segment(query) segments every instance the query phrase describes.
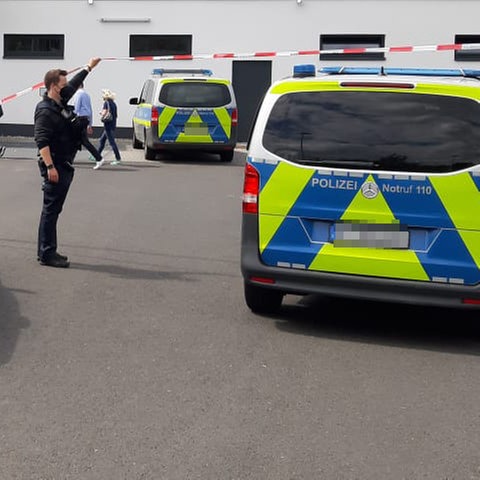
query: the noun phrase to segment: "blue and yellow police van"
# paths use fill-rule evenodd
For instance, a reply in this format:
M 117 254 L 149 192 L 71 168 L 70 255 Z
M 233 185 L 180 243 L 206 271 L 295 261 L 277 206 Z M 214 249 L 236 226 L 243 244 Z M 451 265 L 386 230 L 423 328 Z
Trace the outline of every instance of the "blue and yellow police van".
M 246 305 L 255 313 L 272 313 L 280 309 L 284 295 L 322 294 L 329 296 L 447 307 L 480 308 L 480 70 L 334 67 L 317 68 L 312 65 L 297 65 L 292 76 L 271 84 L 260 106 L 248 141 L 243 190 L 241 265 Z
M 129 104 L 137 106 L 132 119 L 133 135 L 132 144 L 135 149 L 144 149 L 145 159 L 154 160 L 158 152 L 201 151 L 219 154 L 222 161 L 227 162 L 232 161 L 237 140 L 238 112 L 233 87 L 228 79 L 214 77 L 210 69 L 166 69 L 160 68 L 154 70 L 143 86 L 139 97 L 129 98 Z

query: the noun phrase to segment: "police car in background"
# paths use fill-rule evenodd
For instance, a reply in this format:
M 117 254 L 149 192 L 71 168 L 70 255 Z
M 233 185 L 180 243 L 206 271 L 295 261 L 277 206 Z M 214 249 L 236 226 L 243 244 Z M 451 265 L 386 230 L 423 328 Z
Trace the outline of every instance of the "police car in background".
M 267 92 L 258 112 L 247 146 L 247 158 L 244 177 L 241 264 L 246 304 L 255 313 L 273 313 L 280 308 L 284 295 L 321 293 L 332 296 L 448 307 L 480 308 L 480 71 L 466 70 L 328 67 L 318 70 L 312 65 L 299 65 L 292 77 L 275 82 Z
M 143 148 L 145 159 L 154 160 L 157 153 L 164 151 L 202 151 L 219 154 L 222 161 L 227 162 L 232 161 L 237 140 L 238 112 L 233 88 L 230 81 L 226 79 L 213 77 L 210 69 L 154 69 L 151 76 L 145 81 L 139 97 L 130 98 L 129 103 L 137 106 L 132 119 L 133 132 L 132 148 Z

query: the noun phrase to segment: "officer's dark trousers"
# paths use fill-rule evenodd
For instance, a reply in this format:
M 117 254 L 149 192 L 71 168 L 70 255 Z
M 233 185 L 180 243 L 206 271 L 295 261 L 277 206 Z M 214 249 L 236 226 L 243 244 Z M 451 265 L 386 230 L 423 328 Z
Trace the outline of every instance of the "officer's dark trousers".
M 43 205 L 39 223 L 38 236 L 38 257 L 42 260 L 46 260 L 52 257 L 57 250 L 57 222 L 62 209 L 74 175 L 74 170 L 72 166 L 66 167 L 62 165 L 57 168 L 59 176 L 59 182 L 55 184 L 44 179 L 42 186 L 43 194 Z

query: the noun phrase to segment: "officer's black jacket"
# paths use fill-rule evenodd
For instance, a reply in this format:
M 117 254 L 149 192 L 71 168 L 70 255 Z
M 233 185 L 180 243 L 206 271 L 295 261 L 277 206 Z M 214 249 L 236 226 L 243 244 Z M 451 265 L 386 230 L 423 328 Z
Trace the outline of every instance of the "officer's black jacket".
M 78 129 L 72 124 L 72 108 L 66 104 L 74 94 L 88 74 L 87 70 L 83 69 L 72 78 L 62 90 L 62 106 L 57 103 L 45 94 L 40 102 L 36 106 L 34 117 L 34 139 L 39 150 L 48 145 L 51 153 L 53 162 L 57 166 L 62 163 L 67 162 L 72 163 L 76 153 L 80 145 Z

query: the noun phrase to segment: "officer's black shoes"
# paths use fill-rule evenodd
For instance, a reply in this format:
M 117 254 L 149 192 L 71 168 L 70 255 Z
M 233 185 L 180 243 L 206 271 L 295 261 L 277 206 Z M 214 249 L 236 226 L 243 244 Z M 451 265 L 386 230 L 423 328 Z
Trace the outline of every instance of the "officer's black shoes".
M 54 256 L 62 259 L 66 261 L 68 260 L 68 257 L 64 255 L 62 255 L 57 252 L 56 253 L 55 251 Z M 40 258 L 41 257 L 37 256 L 37 261 L 40 262 Z
M 69 268 L 70 264 L 69 260 L 68 262 L 68 257 L 55 253 L 55 254 L 45 259 L 39 259 L 40 264 L 45 266 L 49 266 L 57 268 Z
M 58 268 L 69 268 L 70 264 L 70 262 L 59 258 L 58 257 L 54 257 L 52 258 L 47 259 L 43 260 L 40 260 L 40 264 L 46 266 L 48 266 Z

